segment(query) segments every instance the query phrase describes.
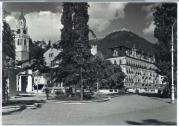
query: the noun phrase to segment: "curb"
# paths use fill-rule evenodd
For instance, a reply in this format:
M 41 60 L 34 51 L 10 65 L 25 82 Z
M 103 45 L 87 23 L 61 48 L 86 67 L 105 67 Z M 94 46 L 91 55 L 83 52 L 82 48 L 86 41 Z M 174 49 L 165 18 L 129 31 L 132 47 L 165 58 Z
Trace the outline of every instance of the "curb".
M 45 102 L 49 103 L 53 102 L 58 103 L 86 103 L 99 102 L 105 102 L 110 100 L 112 98 L 107 97 L 109 98 L 107 98 L 103 99 L 105 98 L 98 100 L 84 101 L 65 101 L 51 100 Z

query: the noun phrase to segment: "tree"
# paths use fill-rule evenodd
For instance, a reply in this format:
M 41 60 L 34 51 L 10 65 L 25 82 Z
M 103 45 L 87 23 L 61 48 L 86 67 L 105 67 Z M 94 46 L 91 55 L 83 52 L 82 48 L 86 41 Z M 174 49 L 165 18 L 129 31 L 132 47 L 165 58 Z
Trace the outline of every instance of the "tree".
M 47 49 L 45 49 L 40 46 L 39 45 L 39 40 L 38 43 L 32 43 L 31 39 L 30 41 L 30 57 L 31 63 L 30 68 L 34 71 L 38 70 L 40 73 L 44 73 L 48 71 L 48 67 L 47 69 L 45 62 L 43 55 L 46 50 Z
M 63 6 L 63 14 L 61 20 L 63 21 L 61 21 L 64 26 L 62 30 L 60 46 L 62 50 L 60 54 L 57 58 L 61 60 L 57 72 L 57 81 L 63 81 L 65 85 L 69 86 L 72 85 L 76 87 L 81 87 L 81 94 L 83 91 L 83 85 L 82 83 L 86 82 L 89 78 L 88 74 L 90 70 L 87 68 L 89 68 L 90 58 L 92 56 L 90 52 L 90 46 L 88 40 L 88 35 L 89 31 L 87 23 L 88 21 L 88 4 L 86 3 L 64 3 Z M 81 98 L 83 99 L 83 95 Z
M 177 19 L 177 4 L 175 3 L 163 3 L 162 5 L 157 7 L 156 10 L 153 15 L 154 17 L 154 22 L 156 26 L 155 30 L 154 31 L 154 35 L 158 40 L 158 42 L 156 46 L 157 50 L 158 50 L 156 55 L 157 61 L 157 65 L 160 70 L 159 73 L 162 75 L 166 75 L 168 79 L 169 82 L 171 82 L 171 38 L 172 26 Z M 176 41 L 177 35 L 177 25 L 178 24 L 174 25 L 174 51 L 175 49 L 174 56 L 174 69 L 175 73 L 176 73 L 177 67 L 177 39 Z M 176 74 L 175 75 L 175 84 L 176 82 Z
M 86 3 L 64 3 L 63 6 L 63 12 L 62 16 L 61 21 L 64 26 L 62 30 L 61 36 L 61 40 L 57 46 L 61 48 L 62 52 L 57 56 L 57 60 L 61 61 L 58 67 L 55 71 L 53 75 L 53 78 L 58 82 L 64 82 L 65 87 L 66 86 L 73 86 L 76 88 L 80 88 L 81 90 L 81 100 L 83 100 L 83 89 L 87 87 L 94 87 L 95 83 L 99 80 L 100 81 L 109 82 L 110 80 L 111 86 L 112 87 L 119 87 L 119 84 L 120 86 L 122 81 L 121 71 L 120 67 L 112 65 L 109 61 L 102 60 L 97 58 L 93 57 L 91 53 L 91 47 L 89 43 L 89 40 L 88 35 L 90 30 L 89 29 L 87 23 L 89 18 L 88 13 L 88 4 Z
M 93 56 L 91 63 L 91 67 L 92 71 L 91 76 L 92 79 L 91 82 L 96 83 L 96 82 L 100 84 L 99 88 L 116 89 L 119 89 L 123 87 L 123 81 L 125 77 L 125 74 L 121 71 L 121 67 L 119 65 L 113 64 L 108 60 L 101 59 L 100 57 L 96 56 L 94 58 Z
M 2 59 L 3 68 L 2 75 L 2 86 L 3 96 L 5 100 L 5 102 L 8 100 L 7 85 L 6 79 L 8 78 L 8 71 L 11 66 L 13 68 L 15 64 L 15 54 L 14 39 L 14 35 L 8 23 L 4 20 L 3 19 L 3 23 L 2 40 L 2 54 L 3 52 Z
M 3 21 L 3 33 L 2 37 L 3 41 L 2 40 L 3 44 L 2 42 L 3 48 L 2 47 L 3 54 L 4 56 L 8 56 L 14 59 L 15 59 L 15 54 L 14 39 L 14 35 L 8 23 L 4 20 Z

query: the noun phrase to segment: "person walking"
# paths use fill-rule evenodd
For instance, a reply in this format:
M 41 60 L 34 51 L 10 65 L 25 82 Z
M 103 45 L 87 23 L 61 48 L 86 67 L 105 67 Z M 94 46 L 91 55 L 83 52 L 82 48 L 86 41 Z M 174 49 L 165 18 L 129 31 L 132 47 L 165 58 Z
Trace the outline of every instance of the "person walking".
M 49 89 L 46 84 L 45 86 L 44 84 L 44 91 L 46 95 L 46 99 L 48 100 L 49 96 Z

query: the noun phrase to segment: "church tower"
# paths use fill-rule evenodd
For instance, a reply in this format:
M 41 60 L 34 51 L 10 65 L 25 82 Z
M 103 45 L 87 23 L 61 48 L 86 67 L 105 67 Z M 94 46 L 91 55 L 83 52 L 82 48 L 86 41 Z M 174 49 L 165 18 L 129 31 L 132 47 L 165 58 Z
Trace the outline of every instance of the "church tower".
M 24 16 L 23 11 L 21 11 L 21 13 L 18 19 L 18 26 L 15 37 L 15 48 L 16 58 L 15 56 L 16 62 L 20 61 L 25 63 L 26 65 L 29 61 L 29 42 L 30 38 L 27 31 L 26 20 Z

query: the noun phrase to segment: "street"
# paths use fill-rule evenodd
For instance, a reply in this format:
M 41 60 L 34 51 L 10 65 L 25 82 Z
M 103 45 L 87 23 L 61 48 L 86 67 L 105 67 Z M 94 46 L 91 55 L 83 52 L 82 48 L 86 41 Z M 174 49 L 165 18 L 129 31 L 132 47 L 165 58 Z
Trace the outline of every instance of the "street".
M 48 102 L 42 105 L 40 108 L 34 109 L 27 108 L 27 109 L 21 111 L 8 114 L 2 116 L 2 120 L 3 124 L 58 124 L 56 125 L 63 124 L 86 124 L 90 125 L 99 124 L 104 125 L 108 124 L 113 125 L 118 124 L 176 124 L 176 104 L 169 104 L 170 99 L 163 99 L 151 97 L 134 95 L 129 95 L 125 96 L 121 96 L 113 98 L 110 101 L 104 102 L 78 103 L 72 103 L 52 102 Z

